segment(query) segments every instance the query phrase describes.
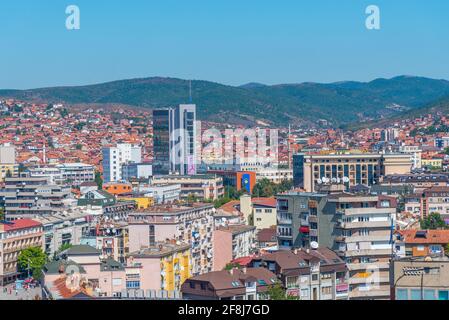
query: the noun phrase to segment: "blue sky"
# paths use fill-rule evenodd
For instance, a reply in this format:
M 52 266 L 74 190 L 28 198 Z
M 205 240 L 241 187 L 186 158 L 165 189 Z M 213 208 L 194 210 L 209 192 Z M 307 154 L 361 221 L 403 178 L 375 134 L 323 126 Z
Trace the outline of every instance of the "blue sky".
M 405 74 L 449 79 L 449 1 L 445 0 L 192 0 L 130 0 L 126 1 L 90 0 L 2 0 L 0 4 L 0 88 L 29 88 L 62 85 L 89 84 L 127 78 L 154 76 L 165 76 L 216 81 L 224 84 L 237 85 L 254 81 L 268 84 L 302 82 L 306 81 L 327 82 L 346 80 L 368 81 L 378 77 L 389 77 Z M 69 31 L 65 28 L 65 8 L 72 4 L 78 5 L 81 12 L 81 30 Z M 365 25 L 365 8 L 371 4 L 379 5 L 381 12 L 381 30 L 366 30 Z

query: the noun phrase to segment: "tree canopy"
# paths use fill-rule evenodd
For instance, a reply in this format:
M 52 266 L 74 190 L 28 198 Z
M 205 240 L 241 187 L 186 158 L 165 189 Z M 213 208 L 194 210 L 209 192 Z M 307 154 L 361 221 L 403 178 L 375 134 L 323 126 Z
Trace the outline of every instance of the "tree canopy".
M 440 229 L 447 229 L 448 227 L 445 222 L 442 218 L 440 214 L 434 212 L 429 215 L 425 218 L 420 221 L 421 227 L 423 229 L 435 230 Z
M 21 251 L 19 255 L 18 260 L 19 271 L 23 272 L 27 272 L 29 271 L 32 275 L 34 279 L 40 279 L 42 274 L 41 275 L 41 271 L 43 267 L 47 261 L 47 255 L 43 251 L 41 247 L 31 247 Z

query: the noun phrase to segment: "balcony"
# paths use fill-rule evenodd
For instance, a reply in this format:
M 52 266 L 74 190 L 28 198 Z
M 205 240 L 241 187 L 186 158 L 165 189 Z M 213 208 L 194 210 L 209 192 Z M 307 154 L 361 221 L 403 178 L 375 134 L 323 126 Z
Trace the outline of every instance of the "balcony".
M 278 217 L 277 219 L 278 225 L 282 224 L 291 225 L 292 223 L 292 219 L 290 218 Z
M 389 299 L 390 297 L 390 286 L 380 286 L 376 287 L 373 287 L 369 289 L 365 289 L 359 290 L 361 289 L 357 288 L 349 293 L 349 298 L 352 299 L 362 299 L 364 298 L 371 299 L 376 297 L 384 299 Z
M 351 263 L 347 264 L 347 267 L 349 271 L 353 271 L 362 270 L 372 269 L 376 267 L 380 269 L 389 269 L 389 263 L 387 262 L 373 262 L 371 263 Z
M 390 280 L 389 277 L 381 276 L 379 277 L 373 276 L 369 277 L 353 277 L 348 279 L 349 284 L 353 285 L 354 284 L 369 284 L 374 282 L 377 283 L 389 283 Z
M 364 249 L 360 250 L 349 250 L 345 251 L 345 256 L 347 257 L 366 256 L 391 256 L 392 254 L 392 250 L 390 249 Z
M 397 209 L 393 208 L 380 208 L 372 207 L 370 208 L 355 208 L 339 209 L 337 212 L 347 216 L 354 215 L 390 215 L 395 213 Z
M 387 235 L 378 235 L 356 236 L 344 237 L 342 241 L 341 239 L 341 242 L 350 243 L 364 242 L 379 241 L 390 241 L 390 234 L 385 234 Z
M 368 221 L 364 222 L 342 222 L 340 225 L 341 228 L 346 229 L 350 229 L 371 228 L 391 228 L 391 222 L 389 221 Z

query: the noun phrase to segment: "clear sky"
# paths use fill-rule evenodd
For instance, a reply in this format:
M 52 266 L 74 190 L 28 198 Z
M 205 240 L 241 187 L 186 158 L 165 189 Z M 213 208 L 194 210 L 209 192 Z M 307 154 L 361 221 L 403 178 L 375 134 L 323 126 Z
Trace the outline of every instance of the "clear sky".
M 406 74 L 449 79 L 449 0 L 191 0 L 4 0 L 0 1 L 0 88 L 30 88 L 47 86 L 88 84 L 135 77 L 162 76 L 207 80 L 233 85 L 255 82 L 270 84 L 312 81 L 325 82 L 348 80 L 368 81 L 378 77 L 389 77 Z M 368 30 L 365 26 L 365 8 L 371 4 L 379 5 L 381 15 L 381 30 Z M 68 31 L 65 27 L 66 7 L 72 4 L 78 5 L 81 12 L 81 30 Z

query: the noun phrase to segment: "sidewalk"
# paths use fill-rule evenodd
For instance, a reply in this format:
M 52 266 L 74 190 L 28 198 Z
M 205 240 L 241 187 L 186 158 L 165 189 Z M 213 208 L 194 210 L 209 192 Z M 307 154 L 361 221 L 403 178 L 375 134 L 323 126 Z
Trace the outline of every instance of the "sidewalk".
M 38 287 L 31 289 L 26 290 L 24 289 L 17 290 L 17 295 L 16 297 L 15 289 L 12 289 L 12 291 L 10 295 L 9 292 L 9 288 L 13 288 L 10 286 L 7 286 L 8 290 L 7 294 L 3 292 L 4 288 L 5 287 L 0 287 L 0 300 L 34 300 L 37 294 L 40 298 L 41 296 L 41 289 L 42 288 Z

